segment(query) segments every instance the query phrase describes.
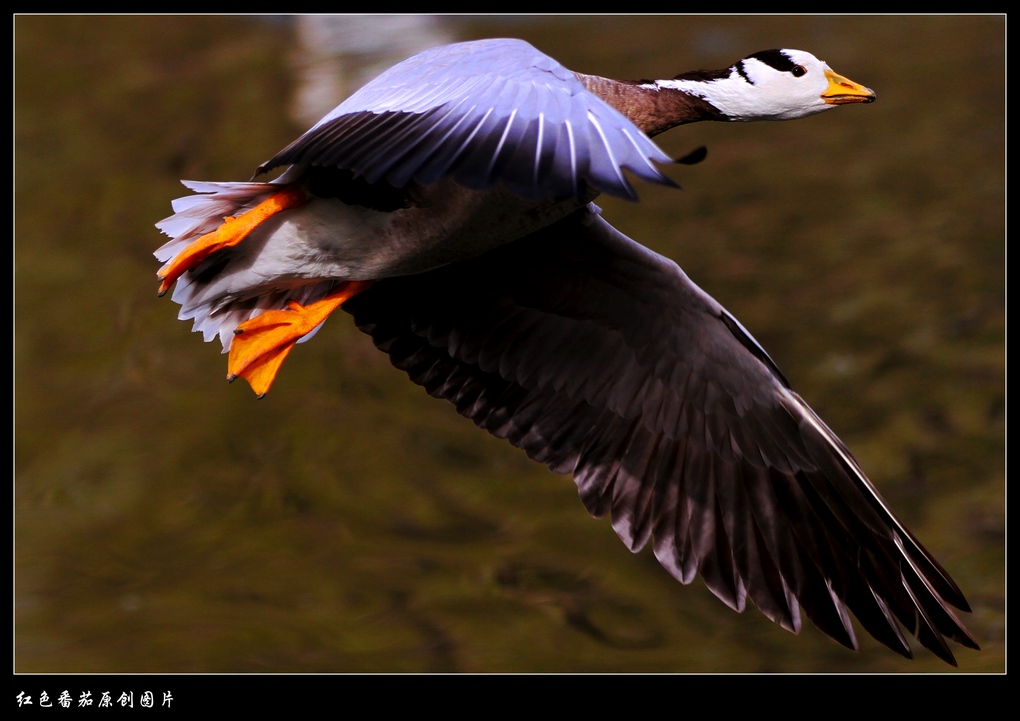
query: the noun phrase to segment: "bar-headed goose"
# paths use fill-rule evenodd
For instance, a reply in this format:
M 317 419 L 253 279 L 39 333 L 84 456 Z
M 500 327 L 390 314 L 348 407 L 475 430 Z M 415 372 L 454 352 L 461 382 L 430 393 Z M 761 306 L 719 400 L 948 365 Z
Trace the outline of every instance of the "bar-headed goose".
M 258 170 L 289 166 L 274 182 L 186 183 L 197 194 L 174 201 L 175 214 L 157 226 L 173 239 L 159 250 L 161 293 L 173 286 L 181 317 L 229 351 L 228 378 L 245 377 L 262 396 L 295 343 L 310 337 L 334 309 L 343 307 L 401 371 L 479 425 L 559 473 L 572 474 L 586 508 L 595 516 L 610 514 L 617 534 L 635 552 L 650 541 L 661 564 L 684 584 L 699 574 L 718 597 L 739 612 L 749 599 L 767 616 L 792 632 L 800 629 L 802 611 L 823 631 L 849 648 L 857 647 L 850 611 L 875 638 L 906 657 L 912 656 L 900 624 L 943 660 L 956 664 L 945 638 L 978 648 L 951 608 L 970 610 L 957 585 L 890 510 L 845 446 L 792 389 L 770 357 L 734 317 L 688 279 L 680 268 L 613 229 L 590 201 L 599 193 L 636 197 L 625 171 L 644 181 L 673 185 L 656 165 L 671 161 L 648 137 L 685 122 L 794 119 L 876 97 L 804 51 L 772 50 L 756 53 L 721 71 L 686 73 L 666 81 L 617 81 L 572 72 L 523 41 L 496 39 L 440 47 L 409 58 L 366 85 Z

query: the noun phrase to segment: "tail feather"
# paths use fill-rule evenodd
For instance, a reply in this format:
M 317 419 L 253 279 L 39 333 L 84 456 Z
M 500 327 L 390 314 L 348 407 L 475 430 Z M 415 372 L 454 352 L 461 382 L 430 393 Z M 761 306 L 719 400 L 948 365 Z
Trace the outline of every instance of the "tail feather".
M 214 230 L 222 223 L 225 217 L 240 214 L 253 207 L 277 190 L 277 186 L 271 183 L 182 181 L 183 185 L 198 194 L 181 197 L 172 201 L 173 215 L 158 222 L 155 227 L 172 239 L 154 252 L 155 257 L 162 262 L 166 262 L 175 256 L 194 239 Z
M 179 319 L 193 321 L 193 331 L 201 333 L 207 343 L 218 337 L 225 353 L 229 351 L 235 330 L 240 324 L 268 310 L 284 309 L 290 300 L 306 305 L 322 298 L 332 290 L 333 280 L 290 288 L 263 288 L 244 297 L 232 296 L 211 297 L 206 291 L 211 279 L 223 271 L 216 266 L 224 260 L 213 255 L 191 272 L 186 273 L 177 280 L 171 298 L 180 305 Z M 197 194 L 172 200 L 174 214 L 158 222 L 155 226 L 172 239 L 153 253 L 160 262 L 169 262 L 191 243 L 220 226 L 227 216 L 237 216 L 254 207 L 280 189 L 280 184 L 287 181 L 286 174 L 272 182 L 228 182 L 182 181 L 183 185 Z M 315 334 L 317 328 L 301 340 L 307 340 Z

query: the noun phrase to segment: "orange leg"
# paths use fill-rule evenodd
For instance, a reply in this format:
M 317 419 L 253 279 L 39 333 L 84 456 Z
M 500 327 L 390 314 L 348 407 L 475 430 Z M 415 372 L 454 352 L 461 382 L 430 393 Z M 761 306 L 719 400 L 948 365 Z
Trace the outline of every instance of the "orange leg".
M 161 297 L 182 274 L 196 267 L 211 254 L 221 249 L 237 245 L 261 223 L 281 211 L 303 205 L 307 199 L 305 192 L 296 186 L 287 186 L 250 210 L 237 217 L 226 217 L 219 228 L 197 239 L 161 268 L 156 277 L 161 281 L 158 293 Z
M 371 285 L 371 281 L 350 281 L 342 284 L 339 289 L 320 300 L 306 306 L 290 301 L 288 310 L 269 310 L 239 325 L 235 331 L 228 357 L 228 380 L 232 381 L 239 377 L 245 378 L 260 399 L 268 392 L 284 360 L 297 342 L 319 325 L 346 300 L 364 291 Z

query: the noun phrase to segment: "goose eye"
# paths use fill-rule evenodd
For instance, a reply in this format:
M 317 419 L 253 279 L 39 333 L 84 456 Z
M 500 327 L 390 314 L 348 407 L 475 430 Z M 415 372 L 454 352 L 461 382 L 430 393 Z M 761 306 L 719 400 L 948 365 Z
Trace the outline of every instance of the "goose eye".
M 795 77 L 800 77 L 806 74 L 806 70 L 802 65 L 798 65 L 793 67 L 790 71 Z

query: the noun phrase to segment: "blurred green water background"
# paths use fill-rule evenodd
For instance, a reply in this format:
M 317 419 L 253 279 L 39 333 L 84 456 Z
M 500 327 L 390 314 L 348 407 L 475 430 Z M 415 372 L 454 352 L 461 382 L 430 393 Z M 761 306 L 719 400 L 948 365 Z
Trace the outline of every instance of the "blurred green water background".
M 225 385 L 225 358 L 176 318 L 177 306 L 155 296 L 157 222 L 184 191 L 177 179 L 241 180 L 305 128 L 290 119 L 299 81 L 298 25 L 291 19 L 230 17 L 15 17 L 15 670 L 22 672 L 939 672 L 951 670 L 922 649 L 908 662 L 866 637 L 852 654 L 809 627 L 794 637 L 751 609 L 735 615 L 698 582 L 682 588 L 646 553 L 630 555 L 605 522 L 588 518 L 569 479 L 552 475 L 406 381 L 341 312 L 289 359 L 268 398 L 258 402 L 243 384 Z M 643 187 L 639 205 L 601 199 L 606 217 L 624 232 L 672 258 L 754 332 L 798 390 L 850 447 L 899 515 L 954 576 L 975 609 L 964 618 L 984 650 L 958 649 L 961 672 L 1004 671 L 1005 441 L 1004 19 L 1000 17 L 443 17 L 433 23 L 452 39 L 521 36 L 576 70 L 624 78 L 668 77 L 690 69 L 723 67 L 752 51 L 773 47 L 805 48 L 878 93 L 875 105 L 848 107 L 795 123 L 689 126 L 662 137 L 663 148 L 677 156 L 706 143 L 709 157 L 699 166 L 669 170 L 685 190 Z

